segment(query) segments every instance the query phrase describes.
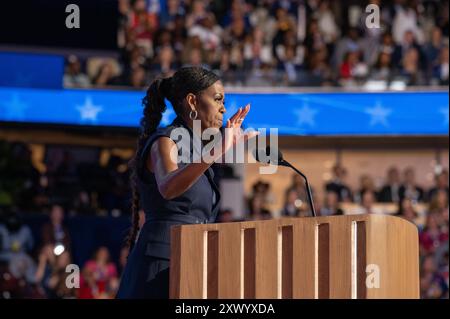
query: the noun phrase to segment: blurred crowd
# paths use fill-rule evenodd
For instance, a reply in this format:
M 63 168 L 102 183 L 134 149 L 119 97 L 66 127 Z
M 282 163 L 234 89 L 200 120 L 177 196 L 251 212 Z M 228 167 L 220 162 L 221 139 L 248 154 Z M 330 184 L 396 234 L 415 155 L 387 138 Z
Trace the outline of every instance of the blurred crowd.
M 36 242 L 28 225 L 26 225 L 17 213 L 3 210 L 0 226 L 0 299 L 25 298 L 48 299 L 72 299 L 76 298 L 89 299 L 109 299 L 114 297 L 118 287 L 119 279 L 118 266 L 111 261 L 109 249 L 101 245 L 94 251 L 91 258 L 80 267 L 73 263 L 73 253 L 69 231 L 64 223 L 64 209 L 58 205 L 53 205 L 50 211 L 48 221 L 42 225 L 40 241 Z M 126 255 L 120 259 L 120 270 L 126 261 Z
M 70 216 L 81 215 L 118 215 L 129 213 L 129 205 L 130 191 L 128 186 L 129 182 L 129 175 L 127 161 L 118 156 L 111 155 L 105 164 L 101 165 L 96 157 L 94 160 L 79 160 L 75 158 L 74 153 L 67 148 L 62 149 L 57 156 L 50 155 L 44 160 L 45 170 L 39 170 L 33 164 L 32 153 L 28 145 L 21 143 L 8 143 L 0 141 L 0 155 L 2 159 L 0 165 L 0 206 L 9 206 L 21 211 L 43 211 L 49 213 L 51 206 L 55 203 L 64 207 Z
M 103 167 L 97 163 L 78 164 L 66 154 L 52 172 L 39 172 L 32 163 L 32 154 L 27 145 L 19 143 L 0 143 L 0 244 L 0 298 L 112 298 L 118 286 L 121 270 L 125 264 L 128 251 L 126 246 L 114 254 L 120 256 L 115 263 L 111 260 L 108 248 L 101 245 L 91 252 L 93 257 L 80 266 L 80 289 L 69 289 L 67 283 L 73 280 L 65 270 L 73 260 L 73 246 L 70 234 L 64 221 L 84 215 L 117 217 L 122 214 L 128 215 L 130 207 L 128 173 L 126 169 L 121 168 L 124 160 L 112 156 Z M 395 167 L 388 170 L 382 184 L 378 182 L 382 176 L 361 175 L 359 187 L 353 188 L 347 182 L 348 174 L 346 168 L 337 164 L 333 169 L 333 177 L 323 185 L 323 193 L 313 189 L 315 211 L 321 216 L 352 214 L 391 214 L 404 218 L 417 225 L 420 239 L 421 298 L 448 298 L 449 279 L 448 274 L 449 177 L 447 169 L 435 169 L 434 187 L 425 189 L 415 181 L 415 168 L 409 167 L 402 171 Z M 274 209 L 275 196 L 270 183 L 260 180 L 255 183 L 246 197 L 247 208 L 242 218 L 236 218 L 238 213 L 224 207 L 219 216 L 219 222 L 268 219 L 283 216 L 311 216 L 304 180 L 297 175 L 293 175 L 291 185 L 285 190 L 282 210 Z M 37 239 L 21 217 L 32 212 L 47 216 L 47 222 L 40 227 L 40 235 Z
M 81 86 L 99 87 L 117 85 L 144 88 L 155 76 L 169 76 L 180 66 L 202 66 L 216 71 L 228 86 L 328 86 L 382 88 L 400 88 L 413 85 L 447 85 L 449 74 L 449 38 L 448 29 L 449 13 L 448 0 L 378 0 L 345 2 L 324 0 L 234 0 L 230 1 L 212 0 L 119 0 L 120 13 L 118 39 L 120 55 L 119 59 L 95 57 L 82 60 L 73 55 L 68 57 L 64 83 L 66 87 Z M 371 18 L 365 9 L 368 4 L 376 4 L 380 9 L 380 24 L 375 28 L 367 28 L 366 20 Z

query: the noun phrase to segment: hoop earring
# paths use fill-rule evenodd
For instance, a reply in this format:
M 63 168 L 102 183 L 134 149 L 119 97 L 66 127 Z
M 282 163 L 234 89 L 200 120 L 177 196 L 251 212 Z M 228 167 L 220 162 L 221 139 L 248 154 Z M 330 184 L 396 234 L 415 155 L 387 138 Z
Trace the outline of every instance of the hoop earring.
M 195 110 L 191 110 L 189 114 L 189 118 L 192 120 L 196 120 L 198 115 L 198 112 Z

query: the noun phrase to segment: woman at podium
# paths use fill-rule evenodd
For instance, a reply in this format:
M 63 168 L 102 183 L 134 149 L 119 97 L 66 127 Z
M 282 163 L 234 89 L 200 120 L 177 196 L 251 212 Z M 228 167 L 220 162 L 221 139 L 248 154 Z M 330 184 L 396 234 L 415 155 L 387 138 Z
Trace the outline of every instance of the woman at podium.
M 186 67 L 178 70 L 172 77 L 156 80 L 151 84 L 143 101 L 144 110 L 141 122 L 141 132 L 138 138 L 136 154 L 131 162 L 133 199 L 132 204 L 132 226 L 128 239 L 130 250 L 126 266 L 122 276 L 117 298 L 169 298 L 170 232 L 171 226 L 183 224 L 215 223 L 219 206 L 220 196 L 218 188 L 213 179 L 212 163 L 220 158 L 236 144 L 255 136 L 257 131 L 246 135 L 241 132 L 241 125 L 251 107 L 240 108 L 227 122 L 223 131 L 223 116 L 225 112 L 225 93 L 222 83 L 216 74 L 202 68 Z M 220 135 L 220 151 L 208 152 L 210 160 L 206 161 L 202 156 L 202 147 L 207 141 L 201 140 L 202 133 L 206 130 Z M 167 127 L 159 127 L 166 108 L 165 99 L 170 102 L 176 114 L 175 120 Z M 145 224 L 139 229 L 139 208 L 145 211 Z

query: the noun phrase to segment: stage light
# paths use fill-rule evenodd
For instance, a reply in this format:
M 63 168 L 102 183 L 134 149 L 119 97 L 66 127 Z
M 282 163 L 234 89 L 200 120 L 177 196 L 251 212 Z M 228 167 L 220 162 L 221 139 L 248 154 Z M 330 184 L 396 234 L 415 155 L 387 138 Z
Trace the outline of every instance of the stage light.
M 65 250 L 65 249 L 64 245 L 60 244 L 56 244 L 58 245 L 55 245 L 53 252 L 56 256 L 60 256 Z

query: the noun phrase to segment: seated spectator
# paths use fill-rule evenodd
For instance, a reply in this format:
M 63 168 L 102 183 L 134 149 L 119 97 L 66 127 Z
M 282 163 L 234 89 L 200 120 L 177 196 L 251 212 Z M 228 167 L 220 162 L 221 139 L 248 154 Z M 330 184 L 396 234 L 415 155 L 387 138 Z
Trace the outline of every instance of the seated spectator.
M 421 276 L 420 280 L 421 294 L 421 298 L 426 299 L 431 299 L 429 298 L 437 299 L 444 298 L 448 292 L 448 283 L 446 283 L 444 278 L 438 271 L 435 259 L 433 255 L 427 255 L 423 260 L 421 267 Z
M 379 193 L 378 198 L 378 202 L 392 202 L 399 203 L 400 199 L 399 191 L 400 187 L 400 175 L 399 171 L 396 167 L 392 167 L 388 170 L 387 177 L 387 181 L 385 185 L 384 185 Z
M 304 205 L 303 201 L 299 198 L 299 194 L 297 192 L 294 188 L 291 188 L 286 191 L 285 196 L 285 203 L 280 215 L 284 217 L 295 217 L 299 216 L 301 211 L 301 207 Z
M 130 75 L 129 84 L 132 87 L 136 89 L 142 89 L 147 83 L 147 77 L 145 69 L 141 67 L 137 67 L 132 70 Z
M 76 289 L 68 287 L 66 283 L 66 279 L 71 273 L 66 271 L 66 267 L 71 263 L 71 257 L 69 251 L 57 252 L 51 244 L 43 246 L 39 254 L 38 265 L 35 275 L 36 282 L 44 289 L 48 298 L 55 299 L 76 298 Z
M 285 55 L 284 57 L 280 62 L 278 66 L 278 69 L 283 72 L 284 76 L 284 83 L 289 86 L 292 85 L 297 85 L 298 78 L 298 71 L 300 70 L 300 66 L 295 59 L 295 47 L 287 47 L 285 51 Z
M 349 187 L 346 185 L 344 180 L 346 175 L 346 169 L 336 164 L 333 168 L 333 172 L 334 176 L 332 180 L 325 185 L 326 191 L 331 191 L 336 193 L 340 202 L 352 202 L 352 193 Z
M 336 47 L 334 54 L 333 61 L 333 65 L 336 70 L 338 70 L 344 61 L 346 56 L 351 52 L 355 52 L 362 51 L 362 47 L 363 49 L 361 38 L 360 38 L 358 29 L 353 27 L 349 28 L 347 34 L 337 42 Z
M 63 245 L 64 250 L 71 250 L 71 241 L 69 233 L 67 228 L 64 224 L 64 209 L 59 205 L 53 205 L 50 212 L 50 221 L 42 226 L 41 230 L 42 246 L 49 245 L 54 247 L 58 245 Z
M 339 203 L 337 194 L 334 192 L 330 191 L 326 193 L 323 207 L 320 210 L 320 216 L 325 216 L 342 215 L 344 214 L 343 210 L 339 207 Z
M 446 284 L 446 292 L 443 297 L 445 299 L 449 299 L 449 255 L 448 246 L 447 249 L 445 253 L 441 258 L 437 257 L 438 263 L 438 273 L 443 277 L 444 281 Z
M 405 198 L 400 202 L 399 207 L 399 209 L 396 215 L 405 219 L 409 221 L 414 224 L 416 224 L 416 220 L 418 216 L 418 214 L 415 210 L 413 204 L 411 200 L 407 198 Z
M 270 190 L 270 184 L 265 182 L 261 180 L 258 180 L 257 182 L 253 184 L 252 189 L 251 197 L 260 196 L 263 200 L 264 205 L 270 204 L 273 203 L 273 196 Z
M 156 58 L 156 62 L 151 67 L 151 72 L 156 73 L 161 77 L 167 77 L 172 76 L 175 71 L 178 67 L 175 61 L 174 50 L 169 46 L 164 46 L 159 49 L 158 54 Z
M 67 283 L 68 277 L 72 274 L 67 271 L 67 267 L 71 262 L 71 257 L 69 251 L 65 251 L 59 255 L 55 256 L 55 263 L 51 273 L 48 279 L 48 284 L 49 298 L 54 299 L 73 299 L 77 297 L 77 288 L 68 286 Z
M 425 200 L 424 193 L 423 189 L 420 186 L 416 185 L 415 178 L 415 172 L 413 168 L 412 167 L 408 167 L 404 172 L 404 178 L 403 183 L 400 187 L 399 192 L 400 200 L 401 200 L 406 197 L 416 202 L 418 201 L 421 202 Z
M 347 52 L 344 57 L 344 59 L 341 65 L 340 66 L 340 78 L 346 80 L 351 79 L 352 77 L 352 71 L 356 64 L 358 60 L 358 53 L 356 52 Z
M 196 25 L 189 29 L 188 34 L 190 36 L 198 36 L 202 43 L 204 48 L 209 51 L 218 49 L 220 45 L 222 29 L 215 23 L 215 18 L 213 14 L 209 13 L 202 18 L 198 21 Z
M 306 63 L 309 73 L 303 76 L 302 82 L 304 85 L 323 86 L 333 81 L 334 75 L 331 69 L 328 64 L 328 49 L 324 46 L 323 47 L 313 52 L 308 58 Z
M 164 26 L 171 30 L 175 28 L 175 21 L 177 17 L 181 15 L 184 16 L 186 13 L 185 5 L 183 1 L 177 0 L 167 0 L 166 2 L 167 6 L 165 9 L 164 5 L 161 9 L 161 12 L 159 18 L 160 25 Z
M 27 254 L 22 252 L 23 253 L 17 253 L 12 255 L 9 264 L 9 271 L 11 275 L 15 278 L 19 280 L 24 280 L 27 284 L 31 285 L 36 283 L 35 278 L 36 265 L 33 259 Z
M 82 279 L 80 283 L 80 289 L 79 298 L 86 299 L 109 299 L 114 297 L 118 287 L 118 280 L 116 267 L 110 260 L 109 250 L 105 247 L 100 247 L 96 252 L 93 259 L 87 261 L 82 271 Z
M 405 33 L 409 33 L 416 38 L 422 40 L 423 36 L 422 30 L 420 28 L 418 23 L 417 10 L 417 6 L 415 1 L 400 1 L 399 6 L 397 4 L 394 18 L 392 22 L 392 31 L 394 39 L 396 43 L 401 43 L 404 38 Z
M 64 87 L 89 87 L 91 84 L 88 76 L 81 72 L 81 64 L 77 57 L 73 55 L 68 57 L 68 62 L 64 76 L 63 81 Z
M 148 57 L 152 54 L 153 35 L 156 30 L 158 26 L 158 18 L 156 12 L 148 12 L 146 6 L 146 0 L 135 0 L 133 7 L 133 11 L 130 13 L 129 20 L 128 36 L 133 38 L 133 43 L 144 49 L 144 55 Z
M 340 33 L 340 29 L 337 24 L 334 14 L 330 7 L 330 0 L 325 0 L 320 2 L 318 14 L 317 13 L 318 21 L 318 25 L 320 30 L 324 37 L 324 39 L 327 44 L 334 43 L 338 37 Z
M 440 50 L 439 60 L 438 64 L 433 67 L 433 71 L 432 75 L 434 79 L 436 79 L 438 84 L 441 85 L 448 85 L 449 83 L 449 48 L 445 47 Z
M 54 246 L 50 244 L 47 244 L 40 249 L 38 257 L 38 263 L 35 275 L 35 281 L 42 286 L 48 294 L 48 281 L 51 274 L 55 266 L 55 262 L 56 256 L 54 252 Z
M 4 225 L 0 224 L 0 261 L 8 263 L 10 262 L 11 258 L 18 254 L 26 254 L 30 253 L 34 245 L 34 240 L 30 228 L 24 224 L 20 216 L 13 212 L 9 212 L 6 216 Z
M 429 211 L 432 212 L 442 213 L 443 212 L 449 207 L 449 200 L 447 192 L 444 190 L 438 190 L 436 194 L 432 199 L 429 205 Z
M 376 198 L 376 197 L 375 193 L 369 190 L 365 191 L 362 195 L 361 204 L 361 209 L 360 213 L 363 214 L 376 214 L 381 212 L 375 211 L 373 206 L 375 202 Z
M 368 67 L 362 59 L 360 51 L 350 51 L 345 55 L 344 60 L 340 67 L 340 79 L 348 81 L 353 80 L 357 81 L 366 78 L 368 74 Z
M 383 81 L 387 83 L 389 83 L 392 79 L 392 68 L 391 54 L 386 52 L 381 52 L 378 57 L 376 64 L 373 68 L 370 74 L 369 79 L 375 81 Z
M 376 198 L 375 193 L 369 190 L 370 191 L 365 191 L 362 195 L 360 206 L 355 210 L 356 215 L 357 214 L 384 214 L 384 210 L 377 208 L 379 207 L 374 207 L 375 202 Z
M 439 27 L 435 26 L 432 31 L 430 40 L 426 45 L 424 50 L 426 55 L 428 67 L 428 71 L 432 71 L 434 67 L 440 64 L 440 57 L 441 51 L 444 47 L 444 43 L 441 29 Z
M 186 23 L 186 28 L 189 29 L 191 28 L 202 21 L 207 15 L 208 14 L 206 10 L 206 1 L 202 0 L 194 0 L 191 5 L 191 9 L 187 16 Z
M 104 62 L 99 68 L 97 74 L 94 78 L 93 81 L 93 85 L 100 87 L 111 85 L 114 85 L 118 83 L 118 80 L 114 72 L 111 62 Z
M 409 48 L 405 53 L 401 64 L 400 75 L 405 79 L 407 86 L 417 86 L 423 84 L 423 75 L 420 69 L 419 60 L 419 51 L 415 48 Z
M 358 194 L 358 198 L 355 200 L 361 202 L 363 194 L 368 191 L 371 192 L 378 198 L 378 195 L 375 186 L 375 184 L 372 177 L 368 175 L 365 174 L 360 177 L 360 188 Z
M 434 253 L 438 247 L 442 245 L 448 241 L 448 228 L 442 227 L 445 226 L 439 223 L 440 217 L 438 213 L 430 213 L 427 217 L 425 226 L 423 230 L 419 236 L 420 247 L 422 252 L 426 254 L 430 253 Z
M 224 223 L 231 222 L 235 221 L 233 211 L 230 209 L 224 209 L 219 212 L 219 213 L 217 221 L 220 223 Z
M 433 198 L 437 195 L 438 191 L 442 190 L 442 191 L 446 192 L 448 198 L 449 196 L 449 177 L 448 170 L 443 170 L 441 173 L 436 175 L 435 178 L 435 186 L 431 189 L 429 190 L 428 195 L 428 200 L 433 200 Z
M 35 265 L 33 260 L 28 255 L 20 253 L 12 257 L 10 264 L 4 264 L 0 263 L 0 290 L 2 299 L 41 299 L 46 297 L 45 293 L 39 286 L 35 284 L 34 275 Z
M 251 220 L 263 220 L 270 219 L 272 218 L 272 214 L 269 210 L 265 208 L 264 204 L 264 200 L 263 196 L 259 195 L 254 195 L 249 201 L 249 210 L 248 219 Z
M 303 177 L 298 174 L 295 173 L 291 175 L 292 177 L 291 185 L 287 188 L 289 189 L 292 189 L 296 191 L 298 198 L 302 198 L 306 199 L 307 197 L 307 191 L 304 179 L 303 178 Z
M 408 51 L 413 51 L 410 49 L 415 49 L 415 53 L 417 54 L 417 65 L 420 70 L 424 70 L 426 63 L 426 57 L 422 49 L 421 45 L 417 43 L 416 37 L 412 31 L 409 30 L 404 33 L 402 41 L 397 45 L 395 47 L 393 54 L 393 61 L 394 65 L 400 65 L 405 57 Z

